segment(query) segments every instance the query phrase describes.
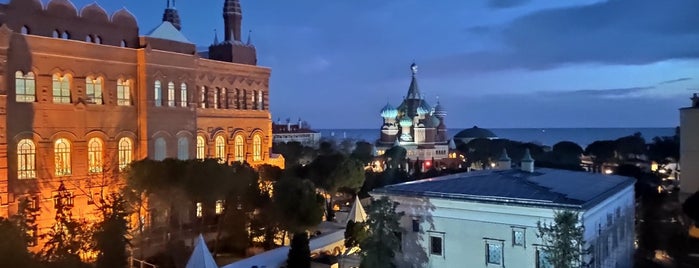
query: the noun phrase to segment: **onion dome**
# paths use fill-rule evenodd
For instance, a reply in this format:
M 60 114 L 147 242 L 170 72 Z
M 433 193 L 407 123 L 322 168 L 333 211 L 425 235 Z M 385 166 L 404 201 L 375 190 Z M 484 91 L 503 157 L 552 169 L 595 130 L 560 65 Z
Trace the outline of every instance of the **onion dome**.
M 405 116 L 400 120 L 400 122 L 399 123 L 401 127 L 409 127 L 411 126 L 413 122 L 412 121 L 409 117 Z
M 421 100 L 420 104 L 417 108 L 417 114 L 421 116 L 424 115 L 428 114 L 431 112 L 431 108 L 429 105 L 425 100 Z
M 382 109 L 380 113 L 383 118 L 393 118 L 397 117 L 398 113 L 397 109 L 396 109 L 388 103 L 382 108 Z
M 436 107 L 435 105 L 434 110 L 434 115 L 440 117 L 445 117 L 447 114 L 447 112 L 438 100 Z
M 432 128 L 437 128 L 440 124 L 440 119 L 434 116 L 428 116 L 430 117 L 426 118 L 425 125 L 425 127 Z

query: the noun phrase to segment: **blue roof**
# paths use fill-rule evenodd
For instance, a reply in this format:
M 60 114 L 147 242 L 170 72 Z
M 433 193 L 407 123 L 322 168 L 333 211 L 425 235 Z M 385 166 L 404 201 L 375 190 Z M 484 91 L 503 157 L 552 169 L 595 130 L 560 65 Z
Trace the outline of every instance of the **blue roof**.
M 168 21 L 164 21 L 157 27 L 150 32 L 147 36 L 154 38 L 169 40 L 175 41 L 183 43 L 187 43 L 192 44 L 187 38 Z
M 457 174 L 386 186 L 373 191 L 371 193 L 396 195 L 432 197 L 494 203 L 503 203 L 536 206 L 576 208 L 589 208 L 617 192 L 635 183 L 635 179 L 621 176 L 543 168 L 540 168 L 531 173 L 517 169 L 477 171 Z

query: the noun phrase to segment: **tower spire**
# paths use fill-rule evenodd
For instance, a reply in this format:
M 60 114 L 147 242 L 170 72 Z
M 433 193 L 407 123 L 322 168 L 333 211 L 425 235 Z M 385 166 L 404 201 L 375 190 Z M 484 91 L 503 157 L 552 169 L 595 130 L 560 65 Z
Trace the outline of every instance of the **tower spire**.
M 223 13 L 225 28 L 225 42 L 229 42 L 236 41 L 241 42 L 241 29 L 242 13 L 239 0 L 226 0 L 224 4 Z
M 252 30 L 249 30 L 249 31 L 246 44 L 249 45 L 251 45 L 251 40 Z
M 219 44 L 218 35 L 217 36 L 217 31 L 218 30 L 214 29 L 214 34 L 213 45 L 215 45 Z
M 177 10 L 175 6 L 175 0 L 167 0 L 166 4 L 166 8 L 163 15 L 162 21 L 165 22 L 170 22 L 177 30 L 181 30 L 181 21 Z
M 418 67 L 416 63 L 413 62 L 410 67 L 412 74 L 412 78 L 408 93 L 407 95 L 407 99 L 422 99 L 417 83 L 416 75 L 418 71 Z

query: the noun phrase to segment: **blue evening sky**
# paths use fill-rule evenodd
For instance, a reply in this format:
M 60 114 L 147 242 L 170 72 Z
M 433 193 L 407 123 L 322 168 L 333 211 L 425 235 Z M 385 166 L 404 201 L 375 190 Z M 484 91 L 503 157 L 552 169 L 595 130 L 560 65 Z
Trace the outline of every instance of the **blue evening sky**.
M 433 106 L 437 97 L 448 110 L 447 125 L 453 128 L 476 125 L 486 127 L 664 127 L 678 125 L 678 108 L 688 106 L 690 94 L 699 90 L 699 0 L 617 0 L 607 1 L 591 0 L 541 1 L 519 0 L 442 0 L 438 1 L 420 0 L 241 0 L 243 11 L 243 40 L 247 39 L 247 30 L 253 30 L 252 39 L 258 50 L 259 65 L 272 67 L 271 92 L 272 119 L 303 118 L 317 128 L 376 128 L 380 126 L 379 110 L 388 102 L 397 107 L 407 90 L 410 79 L 409 66 L 414 59 L 419 66 L 419 85 L 423 94 Z M 206 47 L 212 42 L 215 28 L 221 40 L 223 28 L 222 12 L 223 0 L 177 0 L 176 6 L 181 16 L 184 35 L 199 46 Z M 167 0 L 97 0 L 110 13 L 124 6 L 136 15 L 143 35 L 159 24 Z M 79 9 L 95 0 L 72 0 Z

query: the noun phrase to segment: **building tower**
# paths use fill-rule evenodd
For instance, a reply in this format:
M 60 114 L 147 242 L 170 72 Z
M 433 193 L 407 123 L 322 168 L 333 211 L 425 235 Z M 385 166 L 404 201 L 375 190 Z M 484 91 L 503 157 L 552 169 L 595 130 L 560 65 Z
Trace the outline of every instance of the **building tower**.
M 166 21 L 171 23 L 177 30 L 181 31 L 181 21 L 177 10 L 175 6 L 175 0 L 167 0 L 167 4 L 166 8 L 164 12 L 162 21 L 164 22 Z
M 699 94 L 695 93 L 691 99 L 692 103 L 690 107 L 680 108 L 680 166 L 681 170 L 680 179 L 680 186 L 681 194 L 686 195 L 691 195 L 699 190 L 699 165 L 696 164 L 699 163 Z
M 225 32 L 225 42 L 237 41 L 240 42 L 241 40 L 241 33 L 242 13 L 240 4 L 239 0 L 226 0 L 224 4 L 223 13 Z
M 256 49 L 248 37 L 248 43 L 241 43 L 241 37 L 242 15 L 241 6 L 239 0 L 225 0 L 223 9 L 224 27 L 224 41 L 220 43 L 214 43 L 209 48 L 209 58 L 214 60 L 237 63 L 251 65 L 257 65 Z

